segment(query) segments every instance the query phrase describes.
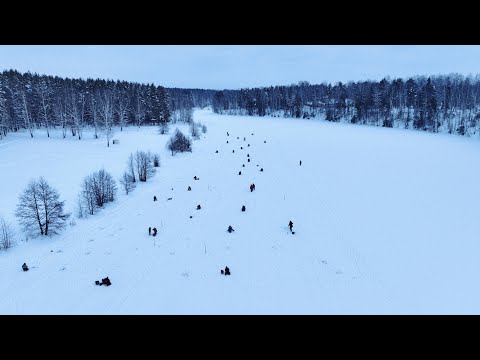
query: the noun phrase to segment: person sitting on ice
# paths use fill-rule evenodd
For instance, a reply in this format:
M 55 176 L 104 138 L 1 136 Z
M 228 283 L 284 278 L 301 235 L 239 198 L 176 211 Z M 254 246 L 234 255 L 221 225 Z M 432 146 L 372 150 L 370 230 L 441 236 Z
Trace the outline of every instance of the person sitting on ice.
M 23 271 L 28 271 L 29 270 L 27 265 L 26 264 L 25 262 L 22 266 Z
M 157 197 L 155 196 L 154 195 L 153 201 L 157 201 Z
M 231 275 L 230 270 L 227 265 L 225 268 L 224 274 L 225 272 L 225 275 Z
M 198 176 L 194 176 L 194 180 L 198 180 L 200 179 L 196 177 Z
M 233 232 L 234 230 L 230 224 L 227 230 L 229 233 Z
M 197 210 L 200 210 L 201 208 L 201 206 L 199 205 L 197 205 Z
M 245 212 L 246 210 L 246 208 L 244 204 L 241 209 L 242 212 Z
M 110 286 L 111 284 L 111 283 L 108 277 L 107 277 L 103 279 L 102 280 L 101 286 L 102 285 Z
M 157 234 L 157 230 L 154 226 L 153 231 L 153 236 L 156 236 Z
M 191 191 L 191 187 L 189 186 L 187 190 L 190 191 Z

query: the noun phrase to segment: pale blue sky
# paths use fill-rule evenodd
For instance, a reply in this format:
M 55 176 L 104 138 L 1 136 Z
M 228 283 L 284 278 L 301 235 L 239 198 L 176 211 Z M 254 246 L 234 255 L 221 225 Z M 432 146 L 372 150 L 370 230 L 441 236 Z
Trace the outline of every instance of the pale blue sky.
M 286 85 L 303 81 L 314 83 L 372 79 L 379 80 L 384 76 L 397 77 L 443 74 L 455 72 L 466 75 L 480 73 L 480 45 L 357 45 L 353 46 L 341 45 L 279 45 L 191 45 L 150 45 L 94 46 L 74 45 L 36 46 L 17 45 L 9 46 L 1 45 L 0 50 L 0 71 L 13 68 L 22 72 L 28 71 L 65 77 L 99 78 L 116 79 L 174 87 L 225 89 L 277 85 Z

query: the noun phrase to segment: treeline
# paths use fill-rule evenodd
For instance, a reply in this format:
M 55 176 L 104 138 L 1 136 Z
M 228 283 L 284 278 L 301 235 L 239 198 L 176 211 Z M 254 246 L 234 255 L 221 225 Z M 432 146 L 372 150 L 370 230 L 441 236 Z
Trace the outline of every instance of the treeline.
M 457 74 L 427 77 L 419 76 L 406 79 L 391 79 L 385 78 L 378 82 L 369 81 L 314 85 L 304 82 L 288 86 L 275 86 L 249 89 L 216 91 L 213 97 L 213 110 L 217 113 L 241 115 L 272 116 L 303 118 L 322 117 L 329 121 L 376 125 L 377 126 L 410 128 L 433 132 L 446 132 L 469 136 L 477 133 L 480 117 L 480 76 L 464 76 Z
M 105 131 L 109 145 L 112 126 L 118 126 L 122 131 L 124 126 L 133 124 L 137 126 L 166 123 L 173 119 L 182 120 L 177 114 L 187 110 L 191 113 L 193 107 L 211 103 L 213 91 L 194 89 L 169 89 L 151 84 L 142 84 L 129 82 L 97 79 L 73 79 L 19 72 L 14 70 L 0 72 L 0 139 L 10 132 L 27 128 L 32 138 L 36 129 L 44 128 L 48 137 L 52 128 L 62 128 L 64 138 L 68 133 L 81 139 L 84 127 L 91 126 L 94 130 L 94 135 L 97 139 L 99 131 Z

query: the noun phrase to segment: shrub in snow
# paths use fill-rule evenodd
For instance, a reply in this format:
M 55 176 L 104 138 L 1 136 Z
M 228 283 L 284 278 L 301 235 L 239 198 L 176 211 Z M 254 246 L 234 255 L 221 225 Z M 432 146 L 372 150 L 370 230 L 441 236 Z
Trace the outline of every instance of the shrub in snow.
M 2 249 L 6 250 L 14 245 L 14 236 L 12 228 L 10 224 L 6 222 L 6 220 L 2 217 L 0 217 L 0 249 Z
M 198 140 L 200 137 L 200 132 L 198 126 L 199 125 L 194 122 L 192 122 L 190 126 L 190 133 L 193 139 Z
M 203 133 L 206 133 L 207 132 L 207 128 L 206 125 L 202 125 L 201 128 Z
M 126 171 L 125 171 L 119 181 L 127 196 L 136 186 L 136 184 L 137 183 L 133 182 L 132 176 Z
M 160 158 L 158 154 L 154 154 L 153 157 L 153 166 L 155 167 L 159 167 L 160 165 Z
M 167 148 L 171 151 L 172 151 L 172 156 L 177 152 L 183 152 L 188 151 L 192 152 L 191 144 L 191 140 L 188 138 L 177 128 L 174 135 L 172 136 L 167 144 Z
M 169 126 L 167 122 L 162 122 L 161 124 L 160 122 L 159 129 L 159 133 L 162 134 L 168 134 L 169 130 Z

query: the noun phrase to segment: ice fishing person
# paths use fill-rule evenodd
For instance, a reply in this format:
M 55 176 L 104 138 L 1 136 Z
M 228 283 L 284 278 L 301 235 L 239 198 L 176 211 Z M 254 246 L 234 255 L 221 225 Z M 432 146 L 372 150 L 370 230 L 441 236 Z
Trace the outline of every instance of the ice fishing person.
M 22 266 L 23 271 L 28 271 L 29 270 L 27 265 L 26 264 L 25 262 Z
M 227 230 L 230 234 L 232 232 L 235 231 L 232 227 L 230 224 Z
M 151 227 L 148 228 L 149 235 L 151 235 Z
M 292 229 L 293 227 L 293 222 L 290 220 L 288 225 L 290 229 L 290 230 L 292 233 L 293 235 L 294 233 Z
M 153 231 L 153 236 L 155 237 L 157 234 L 157 230 L 154 226 Z

